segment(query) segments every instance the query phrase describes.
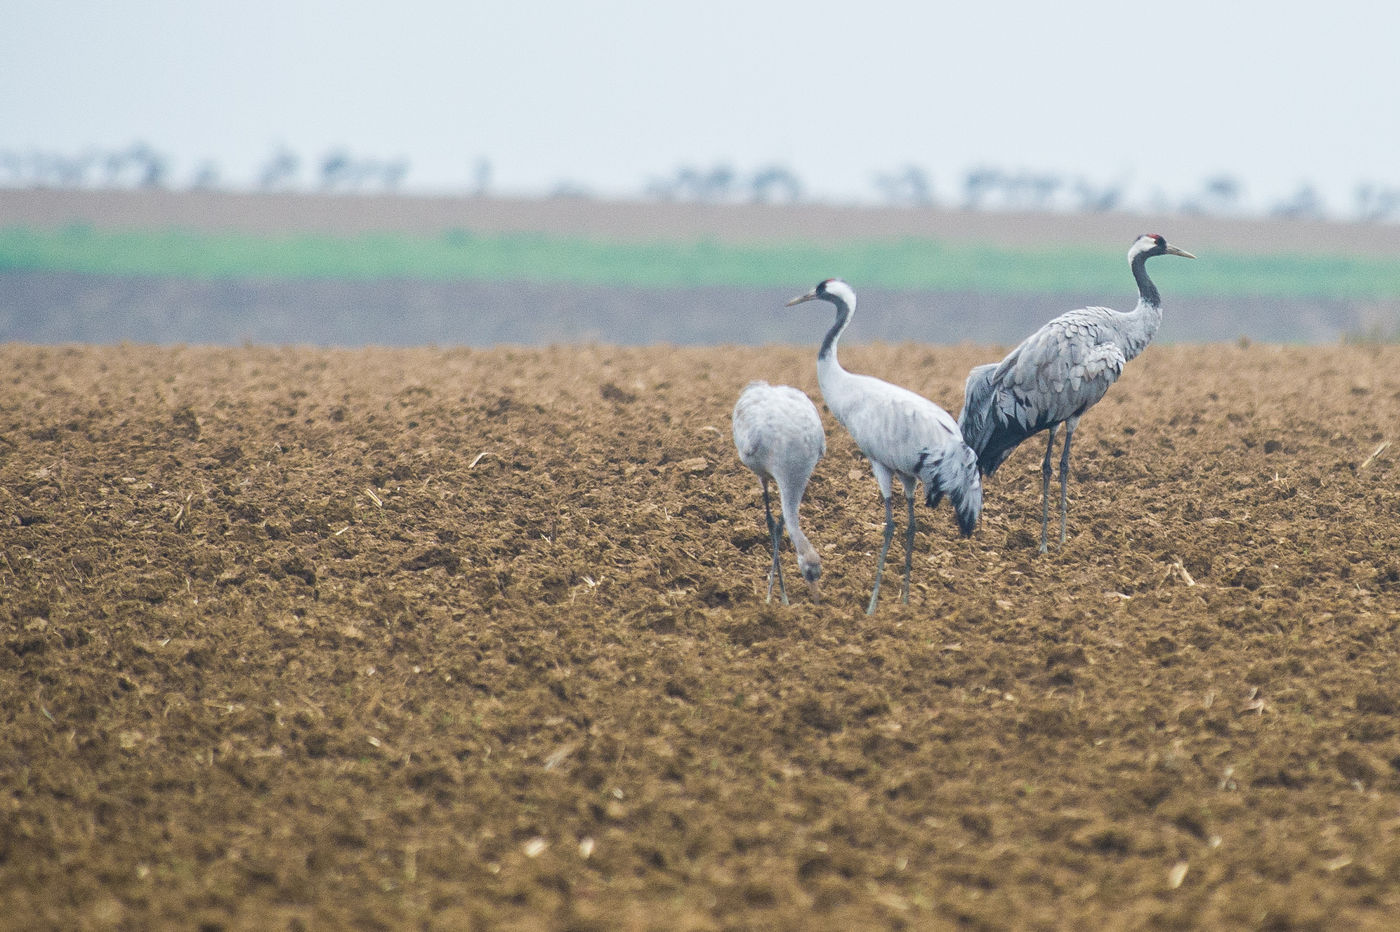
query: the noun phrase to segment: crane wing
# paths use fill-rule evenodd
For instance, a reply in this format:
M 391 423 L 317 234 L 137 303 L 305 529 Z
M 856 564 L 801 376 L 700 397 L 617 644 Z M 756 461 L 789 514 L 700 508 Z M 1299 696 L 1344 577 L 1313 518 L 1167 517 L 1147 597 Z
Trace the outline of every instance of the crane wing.
M 999 419 L 1013 421 L 1032 432 L 1082 413 L 1099 400 L 1120 375 L 1126 360 L 1108 316 L 1114 313 L 1106 308 L 1085 308 L 1056 318 L 1027 339 L 999 365 L 993 377 L 997 389 L 995 402 Z
M 1023 440 L 1045 428 L 1080 415 L 1102 398 L 1121 373 L 1127 361 L 1117 323 L 1118 314 L 1108 308 L 1088 307 L 1064 314 L 1037 330 L 998 364 L 975 367 L 969 375 L 960 422 L 967 443 L 977 453 L 982 472 L 990 475 Z
M 866 456 L 897 472 L 916 477 L 930 450 L 939 450 L 952 443 L 961 444 L 962 437 L 956 422 L 941 407 L 913 392 L 872 377 L 852 376 L 862 382 L 862 391 L 852 394 L 850 402 L 842 407 L 838 417 Z
M 986 434 L 994 425 L 991 415 L 991 405 L 996 386 L 994 378 L 1000 364 L 990 363 L 974 367 L 970 372 L 965 385 L 964 403 L 958 419 L 958 425 L 968 446 L 977 451 L 985 445 Z

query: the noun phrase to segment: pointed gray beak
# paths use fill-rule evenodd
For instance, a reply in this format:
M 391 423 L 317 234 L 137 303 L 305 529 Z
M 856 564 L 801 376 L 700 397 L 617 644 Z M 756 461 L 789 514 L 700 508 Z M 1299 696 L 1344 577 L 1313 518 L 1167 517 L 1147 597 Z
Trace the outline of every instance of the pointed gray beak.
M 789 307 L 818 298 L 815 289 L 806 293 L 793 298 L 784 305 Z
M 1174 255 L 1187 258 L 1193 259 L 1197 258 L 1193 254 L 1172 245 L 1168 244 L 1166 248 L 1166 254 Z

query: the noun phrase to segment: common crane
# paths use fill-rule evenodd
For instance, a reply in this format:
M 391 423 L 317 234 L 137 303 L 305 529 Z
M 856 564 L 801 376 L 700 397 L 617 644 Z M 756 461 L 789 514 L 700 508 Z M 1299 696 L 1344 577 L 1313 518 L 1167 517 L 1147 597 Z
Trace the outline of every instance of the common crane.
M 1149 344 L 1162 321 L 1161 296 L 1145 270 L 1146 259 L 1163 254 L 1196 258 L 1155 233 L 1138 236 L 1127 255 L 1140 294 L 1135 310 L 1125 313 L 1102 307 L 1087 307 L 1067 312 L 1041 327 L 998 363 L 976 366 L 968 376 L 959 426 L 984 475 L 990 476 L 1021 442 L 1044 429 L 1049 433 L 1042 469 L 1043 504 L 1040 552 L 1047 552 L 1052 453 L 1057 428 L 1062 422 L 1066 429 L 1060 464 L 1060 546 L 1066 539 L 1068 469 L 1071 442 L 1080 417 L 1103 397 L 1127 364 Z
M 883 569 L 894 531 L 892 480 L 897 475 L 904 488 L 908 517 L 905 544 L 905 572 L 901 599 L 907 605 L 916 525 L 914 502 L 918 482 L 923 481 L 926 503 L 933 508 L 946 495 L 954 509 L 961 534 L 970 536 L 981 512 L 982 494 L 975 454 L 966 446 L 953 418 L 939 406 L 913 392 L 871 376 L 849 373 L 837 360 L 837 345 L 855 310 L 856 296 L 851 286 L 839 279 L 826 279 L 810 291 L 787 302 L 787 306 L 820 299 L 836 306 L 836 318 L 820 348 L 817 364 L 819 386 L 828 407 L 868 459 L 882 496 L 885 512 L 884 537 L 867 614 L 875 613 Z
M 810 477 L 817 463 L 825 453 L 825 436 L 819 413 L 805 393 L 790 386 L 777 386 L 758 380 L 749 383 L 739 397 L 732 414 L 733 437 L 741 462 L 758 476 L 762 489 L 766 520 L 772 544 L 772 560 L 768 581 L 767 601 L 771 602 L 773 580 L 776 575 L 783 605 L 790 604 L 783 580 L 779 554 L 784 524 L 797 552 L 799 571 L 809 587 L 815 602 L 819 602 L 820 555 L 799 527 L 798 511 Z M 770 479 L 778 485 L 781 513 L 776 522 L 771 509 L 768 490 Z

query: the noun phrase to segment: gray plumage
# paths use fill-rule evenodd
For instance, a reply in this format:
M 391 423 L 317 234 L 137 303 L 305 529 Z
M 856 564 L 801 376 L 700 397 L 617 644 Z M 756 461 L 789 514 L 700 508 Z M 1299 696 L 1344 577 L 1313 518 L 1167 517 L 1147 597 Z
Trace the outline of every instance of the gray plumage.
M 819 584 L 821 569 L 819 553 L 800 529 L 798 511 L 810 477 L 817 463 L 825 453 L 825 436 L 819 413 L 805 393 L 790 386 L 773 386 L 762 380 L 749 383 L 740 395 L 732 414 L 733 439 L 741 462 L 758 476 L 762 490 L 767 524 L 772 545 L 772 560 L 768 582 L 767 600 L 771 601 L 773 581 L 776 575 L 783 604 L 788 604 L 779 558 L 782 531 L 785 525 L 797 553 L 799 570 L 811 590 L 814 601 L 820 601 Z M 770 505 L 768 487 L 770 480 L 778 485 L 781 513 L 775 522 Z
M 1071 442 L 1080 417 L 1102 398 L 1121 373 L 1124 365 L 1138 355 L 1152 339 L 1162 320 L 1160 295 L 1144 269 L 1147 258 L 1165 254 L 1196 258 L 1154 234 L 1143 234 L 1127 252 L 1130 266 L 1140 292 L 1135 310 L 1125 313 L 1101 307 L 1088 307 L 1064 313 L 1035 332 L 998 363 L 977 366 L 969 372 L 959 424 L 966 442 L 977 455 L 980 472 L 991 476 L 1021 442 L 1044 429 L 1049 435 L 1042 470 L 1043 494 L 1041 552 L 1047 552 L 1052 449 L 1058 425 L 1065 424 L 1066 430 L 1060 465 L 1060 543 L 1064 544 L 1066 533 L 1068 469 Z
M 818 356 L 818 381 L 826 404 L 869 460 L 885 506 L 886 519 L 883 542 L 868 612 L 875 612 L 884 565 L 894 530 L 892 498 L 892 478 L 899 476 L 907 502 L 906 556 L 902 600 L 907 604 L 916 526 L 914 500 L 918 483 L 923 482 L 926 503 L 933 508 L 946 495 L 952 504 L 962 536 L 971 535 L 981 511 L 982 493 L 975 454 L 965 444 L 955 420 L 939 406 L 913 392 L 873 377 L 846 372 L 837 359 L 837 345 L 854 312 L 857 297 L 849 285 L 837 278 L 820 282 L 812 291 L 788 301 L 789 306 L 819 298 L 836 306 L 836 321 L 826 335 Z

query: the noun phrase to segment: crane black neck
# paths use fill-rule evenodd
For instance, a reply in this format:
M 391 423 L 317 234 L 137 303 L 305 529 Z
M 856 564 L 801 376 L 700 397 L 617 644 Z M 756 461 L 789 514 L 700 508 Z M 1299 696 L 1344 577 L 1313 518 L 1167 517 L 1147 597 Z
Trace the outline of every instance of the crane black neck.
M 837 343 L 841 335 L 848 324 L 852 313 L 851 308 L 843 301 L 833 295 L 829 295 L 824 298 L 836 306 L 836 321 L 827 333 L 819 350 L 818 358 L 819 362 L 835 356 Z
M 1147 274 L 1145 267 L 1145 261 L 1151 256 L 1144 252 L 1134 256 L 1131 263 L 1132 271 L 1139 290 L 1140 302 L 1155 308 L 1159 308 L 1161 303 L 1160 295 L 1157 288 Z

